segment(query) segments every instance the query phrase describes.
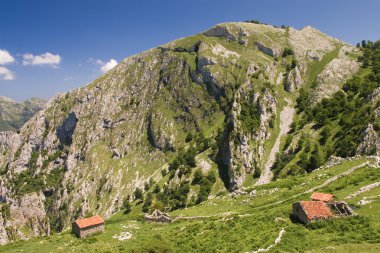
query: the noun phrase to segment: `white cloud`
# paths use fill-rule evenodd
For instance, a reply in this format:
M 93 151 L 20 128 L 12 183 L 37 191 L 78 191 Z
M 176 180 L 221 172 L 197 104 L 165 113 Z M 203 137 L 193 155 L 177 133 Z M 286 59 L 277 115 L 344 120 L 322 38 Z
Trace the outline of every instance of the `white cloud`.
M 103 73 L 105 73 L 113 68 L 117 65 L 117 61 L 114 59 L 110 59 L 110 60 L 101 66 L 100 71 Z
M 45 53 L 40 55 L 26 54 L 23 55 L 23 65 L 49 65 L 53 67 L 58 67 L 61 61 L 61 57 L 59 54 L 55 54 L 55 55 L 48 52 Z
M 0 66 L 0 79 L 3 80 L 14 80 L 15 78 L 15 74 L 7 68 L 5 67 Z
M 14 62 L 15 60 L 13 56 L 6 50 L 4 49 L 0 49 L 0 65 L 3 65 Z
M 89 62 L 94 64 L 99 65 L 101 66 L 99 70 L 103 73 L 105 73 L 115 67 L 118 63 L 115 59 L 111 59 L 107 62 L 105 62 L 99 59 L 89 58 Z

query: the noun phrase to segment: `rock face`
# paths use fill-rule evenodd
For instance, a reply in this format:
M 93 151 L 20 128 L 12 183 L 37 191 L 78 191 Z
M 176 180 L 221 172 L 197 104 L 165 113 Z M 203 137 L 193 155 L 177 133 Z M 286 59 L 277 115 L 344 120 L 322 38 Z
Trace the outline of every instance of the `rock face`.
M 72 141 L 72 137 L 74 133 L 78 119 L 75 114 L 74 112 L 70 112 L 68 116 L 64 121 L 61 126 L 57 129 L 57 135 L 59 140 L 62 145 L 71 145 Z
M 331 96 L 340 89 L 342 84 L 356 72 L 359 68 L 359 64 L 356 60 L 349 57 L 348 54 L 355 51 L 355 49 L 345 46 L 343 46 L 339 51 L 339 56 L 326 65 L 324 69 L 317 77 L 316 82 L 317 86 L 314 92 L 314 97 L 313 102 L 316 103 L 320 101 L 324 98 L 327 98 Z
M 150 179 L 160 180 L 161 172 L 176 153 L 189 146 L 185 135 L 203 133 L 211 142 L 210 148 L 206 151 L 213 154 L 213 162 L 217 163 L 219 174 L 228 189 L 233 190 L 240 188 L 254 172 L 264 167 L 268 158 L 266 147 L 277 138 L 279 131 L 280 109 L 285 105 L 283 76 L 287 66 L 287 60 L 281 56 L 285 48 L 291 47 L 294 51 L 293 59 L 297 60 L 297 66 L 287 74 L 285 89 L 295 92 L 309 79 L 309 66 L 314 62 L 318 62 L 328 53 L 339 48 L 352 48 L 309 27 L 301 30 L 276 28 L 272 26 L 244 23 L 224 23 L 201 34 L 175 41 L 128 58 L 106 74 L 85 87 L 56 96 L 21 128 L 19 134 L 10 132 L 0 133 L 0 204 L 9 208 L 9 212 L 0 219 L 0 232 L 2 243 L 12 240 L 47 234 L 52 230 L 60 231 L 69 226 L 73 220 L 95 212 L 107 218 L 122 207 L 123 200 L 138 187 L 142 188 Z M 331 71 L 320 76 L 321 83 L 327 83 L 338 75 L 345 79 L 354 68 L 349 68 L 345 73 L 339 74 L 339 67 L 331 67 Z M 326 66 L 335 65 L 331 60 Z M 345 57 L 345 53 L 334 58 Z
M 9 239 L 8 236 L 7 232 L 5 228 L 5 222 L 3 216 L 5 214 L 1 214 L 0 217 L 0 245 L 3 245 L 7 243 Z
M 363 133 L 362 141 L 360 145 L 358 147 L 356 151 L 357 156 L 358 155 L 375 155 L 380 156 L 380 139 L 378 135 L 374 129 L 373 128 L 372 124 L 368 124 L 368 126 Z
M 33 98 L 20 103 L 17 102 L 9 98 L 0 96 L 0 131 L 15 131 L 19 130 L 24 123 L 28 120 L 37 112 L 43 109 L 44 105 L 46 102 L 45 100 L 37 98 Z
M 256 42 L 257 49 L 265 54 L 266 54 L 273 57 L 276 56 L 278 56 L 278 53 L 276 52 L 271 48 L 264 45 L 259 42 Z
M 290 92 L 294 92 L 300 88 L 302 86 L 303 82 L 300 70 L 298 66 L 297 65 L 294 69 L 290 70 L 286 78 L 285 83 L 285 90 Z

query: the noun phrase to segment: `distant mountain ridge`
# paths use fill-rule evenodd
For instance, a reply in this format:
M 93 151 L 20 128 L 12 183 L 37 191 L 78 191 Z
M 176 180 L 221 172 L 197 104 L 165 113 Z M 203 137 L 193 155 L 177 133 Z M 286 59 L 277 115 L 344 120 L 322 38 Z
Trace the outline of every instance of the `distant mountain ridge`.
M 17 102 L 10 98 L 4 96 L 0 96 L 0 131 L 18 131 L 23 125 L 27 121 L 38 111 L 42 110 L 47 101 L 45 99 L 37 98 L 31 98 L 25 101 L 21 102 Z

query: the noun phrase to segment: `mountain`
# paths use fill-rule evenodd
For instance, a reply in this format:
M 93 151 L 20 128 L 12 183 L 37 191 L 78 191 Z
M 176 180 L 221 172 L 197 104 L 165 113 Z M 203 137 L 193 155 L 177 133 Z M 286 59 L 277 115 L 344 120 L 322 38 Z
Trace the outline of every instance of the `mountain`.
M 9 98 L 0 96 L 0 131 L 18 131 L 22 126 L 26 122 L 37 112 L 43 109 L 43 107 L 46 102 L 44 99 L 32 98 L 23 102 L 19 103 Z
M 177 40 L 126 59 L 106 74 L 85 87 L 56 96 L 21 128 L 20 133 L 0 132 L 0 199 L 1 203 L 0 238 L 1 243 L 59 232 L 69 228 L 73 220 L 93 214 L 109 218 L 119 211 L 132 206 L 132 217 L 140 217 L 135 212 L 150 212 L 157 208 L 175 214 L 185 208 L 201 212 L 214 204 L 206 199 L 225 195 L 230 191 L 236 195 L 247 189 L 263 190 L 272 186 L 286 181 L 288 177 L 306 177 L 334 155 L 345 157 L 379 155 L 379 77 L 376 72 L 377 49 L 357 48 L 330 37 L 311 27 L 299 30 L 289 27 L 278 28 L 268 25 L 248 23 L 223 23 L 200 34 Z M 240 207 L 235 208 L 227 201 L 225 208 L 238 211 Z M 371 163 L 374 167 L 377 159 L 369 157 Z M 293 179 L 296 184 L 303 182 Z M 284 196 L 274 195 L 276 199 Z

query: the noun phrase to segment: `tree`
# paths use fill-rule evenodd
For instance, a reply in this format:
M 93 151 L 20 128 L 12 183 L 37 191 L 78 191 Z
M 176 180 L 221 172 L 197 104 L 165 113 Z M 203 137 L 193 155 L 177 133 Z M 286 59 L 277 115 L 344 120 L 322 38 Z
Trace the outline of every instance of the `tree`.
M 214 171 L 212 170 L 210 170 L 207 174 L 206 179 L 212 184 L 214 184 L 216 181 L 216 176 Z
M 142 210 L 144 213 L 148 213 L 149 211 L 149 207 L 151 206 L 153 198 L 152 193 L 148 193 L 146 196 L 145 201 L 143 205 Z
M 134 192 L 134 198 L 135 200 L 140 199 L 142 200 L 143 198 L 143 192 L 140 188 L 136 188 Z
M 193 136 L 191 132 L 190 132 L 186 135 L 185 142 L 187 143 L 193 140 Z
M 160 192 L 161 190 L 160 186 L 157 184 L 156 184 L 153 189 L 153 193 L 157 193 L 156 194 Z
M 201 169 L 197 169 L 194 173 L 194 175 L 193 179 L 192 184 L 198 184 L 202 183 L 203 179 L 203 174 Z
M 331 127 L 332 126 L 328 125 L 326 126 L 325 126 L 321 133 L 321 138 L 319 140 L 320 144 L 322 145 L 326 144 L 327 139 L 330 137 L 331 133 Z
M 291 69 L 294 69 L 297 65 L 298 64 L 297 60 L 293 58 L 291 64 Z
M 324 163 L 323 158 L 319 148 L 319 145 L 316 144 L 314 147 L 314 149 L 311 156 L 309 160 L 309 163 L 307 169 L 308 172 L 311 172 L 319 167 Z
M 302 87 L 299 92 L 299 95 L 297 99 L 296 99 L 298 111 L 301 112 L 305 111 L 310 105 L 309 100 L 309 93 L 306 89 Z
M 150 186 L 151 185 L 147 182 L 145 182 L 144 186 L 144 190 L 147 191 L 149 190 Z
M 308 153 L 302 153 L 300 156 L 300 158 L 298 162 L 297 163 L 298 165 L 306 171 L 309 163 L 308 160 L 309 162 L 309 158 L 307 154 Z
M 361 44 L 363 48 L 366 48 L 367 47 L 367 43 L 366 40 L 362 40 Z
M 294 51 L 290 48 L 285 48 L 282 54 L 282 57 L 287 57 L 289 55 L 293 55 L 294 53 Z
M 124 214 L 126 214 L 130 213 L 131 209 L 131 205 L 129 201 L 127 201 L 123 204 L 123 208 L 126 210 L 124 210 Z
M 192 146 L 191 146 L 184 155 L 184 159 L 187 166 L 188 165 L 190 167 L 195 167 L 196 165 L 195 157 L 197 153 L 196 149 Z
M 260 178 L 261 174 L 261 170 L 258 166 L 254 171 L 253 178 L 257 179 Z

